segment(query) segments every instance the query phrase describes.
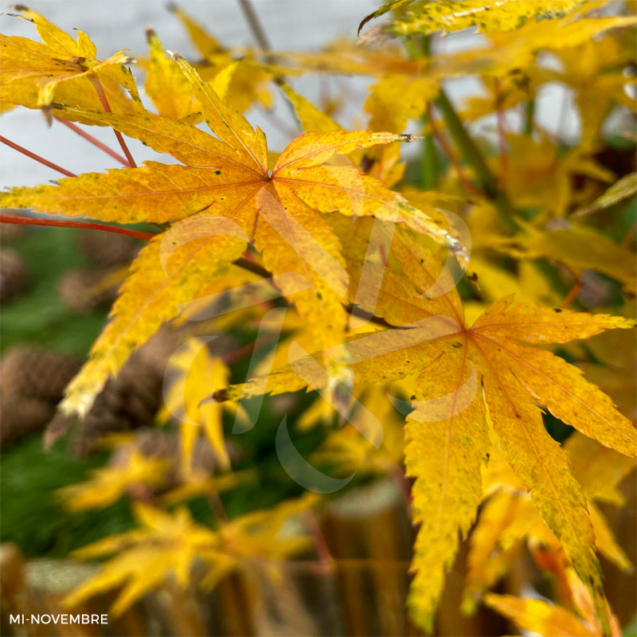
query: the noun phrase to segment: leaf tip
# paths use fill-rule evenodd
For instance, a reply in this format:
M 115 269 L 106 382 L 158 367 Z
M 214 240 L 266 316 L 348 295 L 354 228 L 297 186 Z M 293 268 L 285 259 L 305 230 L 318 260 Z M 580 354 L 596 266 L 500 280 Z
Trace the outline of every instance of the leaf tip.
M 360 36 L 361 31 L 365 25 L 375 17 L 375 12 L 373 12 L 365 17 L 360 23 L 357 30 L 357 36 Z

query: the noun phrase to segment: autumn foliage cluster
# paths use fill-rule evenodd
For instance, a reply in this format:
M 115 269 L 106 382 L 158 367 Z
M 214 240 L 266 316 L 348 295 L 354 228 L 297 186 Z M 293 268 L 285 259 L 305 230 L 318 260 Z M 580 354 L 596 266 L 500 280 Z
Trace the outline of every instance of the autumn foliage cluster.
M 179 422 L 183 484 L 152 504 L 134 504 L 138 527 L 82 548 L 76 558 L 113 557 L 65 600 L 69 607 L 105 590 L 120 590 L 112 612 L 118 615 L 172 572 L 187 587 L 195 563 L 204 562 L 210 587 L 254 557 L 278 563 L 315 549 L 315 536 L 302 524 L 289 533 L 290 518 L 308 519 L 351 474 L 400 480 L 416 531 L 407 611 L 416 626 L 431 633 L 448 570 L 453 566 L 461 540 L 470 542 L 462 613 L 486 604 L 524 629 L 545 635 L 620 635 L 622 630 L 606 599 L 598 554 L 625 571 L 632 566 L 601 511 L 600 502 L 623 506 L 620 484 L 635 467 L 634 336 L 634 198 L 637 186 L 635 170 L 603 159 L 618 148 L 634 152 L 635 3 L 569 0 L 393 0 L 361 20 L 359 40 L 335 42 L 316 54 L 270 50 L 251 12 L 259 47 L 240 51 L 226 48 L 183 10 L 173 7 L 201 55 L 193 61 L 166 50 L 155 32 L 147 31 L 149 51 L 101 58 L 86 33 L 70 36 L 28 7 L 16 7 L 17 17 L 31 21 L 41 41 L 1 35 L 1 110 L 25 107 L 80 128 L 110 127 L 122 167 L 60 178 L 54 184 L 9 188 L 0 194 L 1 206 L 75 220 L 86 217 L 107 232 L 127 232 L 146 241 L 123 280 L 107 323 L 59 407 L 68 418 L 86 418 L 108 381 L 159 332 L 173 330 L 177 345 L 169 363 L 171 380 L 158 420 Z M 320 442 L 305 459 L 324 479 L 311 484 L 286 464 L 286 445 L 279 446 L 282 466 L 304 489 L 299 498 L 233 517 L 222 510 L 223 494 L 250 483 L 250 470 L 233 468 L 228 418 L 246 429 L 256 424 L 265 397 L 304 391 L 312 398 L 298 418 L 282 423 L 276 439 L 320 431 Z M 131 483 L 157 486 L 165 470 L 162 461 L 134 454 L 125 467 L 107 468 L 65 492 L 69 508 L 99 508 L 125 495 Z M 363 75 L 369 82 L 360 131 L 341 127 L 337 98 L 314 104 L 294 89 L 296 78 L 309 75 L 321 80 Z M 521 550 L 528 550 L 556 582 L 553 601 L 490 593 L 512 568 Z M 582 123 L 576 141 L 545 129 L 537 114 L 545 89 L 565 84 L 574 100 L 566 114 Z M 289 103 L 289 122 L 302 130 L 284 149 L 271 148 L 245 111 L 270 108 L 274 96 Z M 243 377 L 205 334 L 238 331 L 247 324 L 258 327 L 246 351 L 254 360 Z M 473 48 L 451 53 L 439 46 L 444 35 L 465 29 L 483 34 Z M 198 472 L 191 461 L 200 436 L 207 438 L 217 457 L 215 474 Z M 215 522 L 211 527 L 195 521 L 184 502 L 203 493 L 213 504 Z M 459 103 L 448 95 L 448 82 L 471 75 L 482 91 Z M 159 157 L 137 167 L 125 139 L 139 140 Z

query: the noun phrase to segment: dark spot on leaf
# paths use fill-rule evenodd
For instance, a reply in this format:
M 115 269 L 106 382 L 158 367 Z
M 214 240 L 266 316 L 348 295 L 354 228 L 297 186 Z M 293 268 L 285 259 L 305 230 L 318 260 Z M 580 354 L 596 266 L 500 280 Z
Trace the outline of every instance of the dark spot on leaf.
M 215 391 L 212 395 L 212 399 L 217 402 L 224 402 L 228 400 L 228 394 L 227 389 L 222 389 Z

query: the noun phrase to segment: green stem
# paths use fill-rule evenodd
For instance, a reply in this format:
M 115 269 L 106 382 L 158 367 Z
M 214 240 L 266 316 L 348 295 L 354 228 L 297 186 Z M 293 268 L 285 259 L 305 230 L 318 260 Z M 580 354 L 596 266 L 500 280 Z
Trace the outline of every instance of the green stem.
M 438 187 L 440 172 L 440 168 L 439 159 L 436 150 L 433 133 L 426 133 L 423 140 L 424 146 L 422 160 L 422 181 L 424 190 L 434 190 Z M 429 118 L 426 114 L 423 118 L 423 125 L 428 126 L 429 122 Z
M 535 108 L 536 104 L 534 99 L 530 99 L 525 103 L 524 108 L 524 119 L 523 134 L 530 137 L 533 133 L 534 128 Z
M 464 157 L 473 170 L 483 191 L 494 203 L 502 219 L 513 232 L 520 228 L 511 215 L 512 207 L 505 193 L 501 190 L 482 153 L 473 139 L 469 134 L 445 92 L 442 88 L 435 101 L 436 107 L 440 110 L 444 117 L 449 131 Z
M 429 131 L 424 134 L 422 162 L 421 168 L 422 174 L 422 182 L 425 190 L 435 190 L 438 186 L 440 175 L 440 168 L 439 159 L 437 154 L 433 132 Z M 431 53 L 431 40 L 430 36 L 424 36 L 421 41 L 422 51 L 423 56 L 429 57 Z M 430 119 L 427 109 L 422 119 L 423 127 L 426 131 L 429 127 Z

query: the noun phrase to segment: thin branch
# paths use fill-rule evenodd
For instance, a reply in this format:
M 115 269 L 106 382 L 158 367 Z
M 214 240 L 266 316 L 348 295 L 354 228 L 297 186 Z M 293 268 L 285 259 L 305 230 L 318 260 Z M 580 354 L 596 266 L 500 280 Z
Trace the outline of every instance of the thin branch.
M 570 267 L 565 262 L 558 261 L 557 263 L 568 272 L 568 274 L 572 277 L 574 281 L 573 285 L 568 292 L 560 305 L 561 310 L 567 308 L 577 297 L 583 286 L 580 275 L 577 271 Z
M 560 309 L 566 309 L 576 298 L 581 290 L 583 286 L 581 282 L 577 280 L 569 291 L 560 305 Z
M 435 103 L 444 116 L 448 129 L 467 162 L 472 168 L 483 189 L 488 197 L 492 199 L 502 219 L 512 232 L 520 229 L 512 214 L 512 207 L 505 193 L 501 190 L 482 153 L 468 132 L 444 90 L 442 88 Z
M 0 215 L 0 223 L 4 223 L 20 225 L 48 226 L 86 229 L 109 232 L 129 236 L 133 238 L 149 241 L 159 235 L 132 230 L 127 228 L 96 223 L 65 220 L 34 218 L 5 215 Z M 234 261 L 234 264 L 263 278 L 269 278 L 272 274 L 258 263 L 246 252 L 244 256 Z M 403 329 L 399 327 L 393 326 L 383 319 L 369 314 L 354 306 L 350 305 L 345 308 L 348 313 L 387 328 Z
M 268 346 L 278 339 L 278 333 L 273 333 L 268 338 L 264 338 L 259 345 L 259 348 L 256 347 L 256 341 L 251 342 L 228 354 L 222 357 L 223 362 L 227 365 L 231 365 Z
M 502 102 L 499 78 L 495 78 L 495 84 L 496 102 L 497 106 L 496 111 L 498 135 L 499 147 L 500 169 L 500 186 L 503 186 L 507 182 L 508 167 L 506 143 L 506 119 L 504 111 L 502 109 Z
M 238 0 L 242 11 L 258 44 L 263 51 L 267 51 L 272 50 L 264 29 L 254 8 L 249 0 Z
M 104 144 L 96 138 L 86 132 L 78 126 L 71 122 L 59 117 L 54 116 L 55 120 L 66 126 L 79 135 L 126 167 L 130 166 L 129 162 L 123 157 Z
M 121 227 L 102 224 L 91 222 L 84 222 L 64 220 L 35 218 L 4 215 L 0 215 L 0 223 L 23 225 L 48 226 L 96 230 L 120 234 L 147 241 L 151 240 L 155 235 L 141 232 Z
M 0 135 L 0 142 L 35 160 L 44 165 L 55 170 L 68 177 L 76 177 L 77 175 L 51 162 L 15 143 Z
M 454 168 L 461 184 L 468 194 L 481 197 L 485 194 L 468 181 L 458 160 L 453 151 L 447 143 L 443 136 L 436 126 L 433 114 L 432 104 L 428 104 L 428 121 L 432 136 L 436 141 Z
M 331 552 L 329 546 L 313 510 L 308 510 L 305 515 L 305 520 L 310 532 L 314 538 L 316 551 L 320 561 L 320 563 L 328 565 L 334 561 L 334 557 Z
M 263 52 L 271 51 L 271 46 L 261 22 L 250 0 L 239 0 L 239 4 L 250 29 L 259 46 Z M 280 75 L 273 77 L 274 83 L 280 86 L 284 84 L 286 80 L 284 76 Z M 274 64 L 275 60 L 273 56 L 265 55 L 265 61 L 269 64 Z
M 89 75 L 91 81 L 95 89 L 106 112 L 111 113 L 112 112 L 102 85 L 98 77 L 94 73 Z M 129 150 L 123 137 L 119 131 L 114 130 L 115 135 L 128 161 L 128 167 L 136 168 L 137 166 Z

